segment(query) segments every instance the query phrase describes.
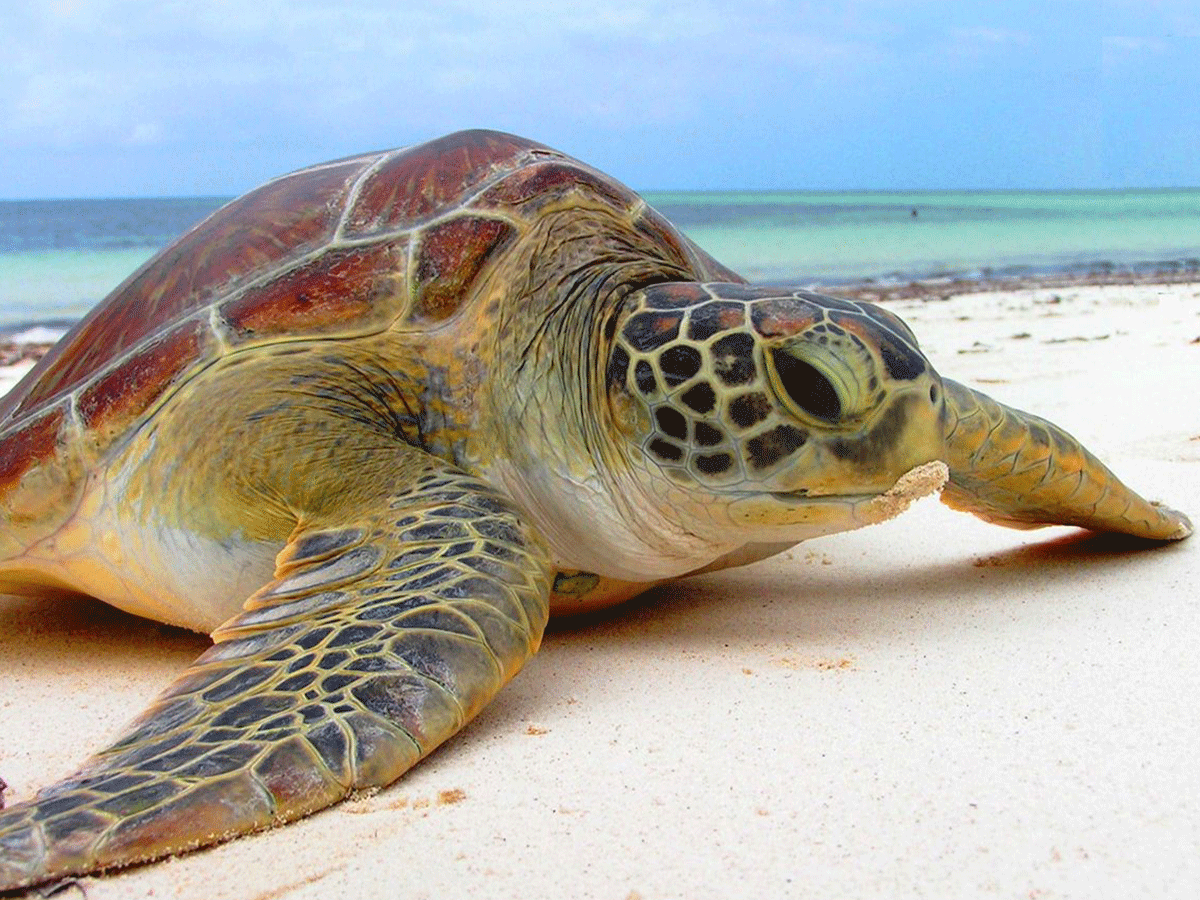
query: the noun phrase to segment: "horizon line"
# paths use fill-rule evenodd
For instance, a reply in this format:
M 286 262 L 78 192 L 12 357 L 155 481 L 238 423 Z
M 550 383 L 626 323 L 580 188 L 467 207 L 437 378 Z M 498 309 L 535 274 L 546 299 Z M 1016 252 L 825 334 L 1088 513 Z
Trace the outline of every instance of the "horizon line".
M 890 194 L 897 195 L 938 194 L 1020 194 L 1151 193 L 1200 191 L 1200 184 L 1108 187 L 1004 187 L 906 188 L 867 187 L 849 188 L 815 188 L 805 187 L 783 188 L 648 188 L 635 190 L 640 195 L 690 194 L 697 195 L 796 195 Z M 228 202 L 244 195 L 248 192 L 238 193 L 92 195 L 66 196 L 1 196 L 0 203 L 50 202 L 98 202 L 176 200 L 212 200 Z

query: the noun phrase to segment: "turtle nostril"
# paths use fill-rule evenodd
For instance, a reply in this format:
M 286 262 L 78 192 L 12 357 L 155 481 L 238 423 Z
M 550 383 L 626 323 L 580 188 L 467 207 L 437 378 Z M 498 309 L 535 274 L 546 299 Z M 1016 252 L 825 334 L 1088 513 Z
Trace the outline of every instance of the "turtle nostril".
M 842 416 L 842 405 L 837 392 L 832 383 L 812 365 L 783 350 L 773 351 L 774 366 L 782 384 L 792 402 L 803 411 L 819 419 L 831 422 L 837 421 Z

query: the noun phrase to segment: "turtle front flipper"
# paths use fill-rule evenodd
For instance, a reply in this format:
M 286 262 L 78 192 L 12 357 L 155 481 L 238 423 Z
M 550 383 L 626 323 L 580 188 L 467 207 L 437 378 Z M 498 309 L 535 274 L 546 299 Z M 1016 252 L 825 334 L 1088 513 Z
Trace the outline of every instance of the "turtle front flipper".
M 344 798 L 350 791 L 389 784 L 473 717 L 537 648 L 546 622 L 550 571 L 545 549 L 506 501 L 482 482 L 424 454 L 407 448 L 409 488 L 350 521 L 301 524 L 279 556 L 275 580 L 247 600 L 246 610 L 217 630 L 215 643 L 110 747 L 90 759 L 77 774 L 42 791 L 35 799 L 0 812 L 0 891 L 158 858 L 304 816 Z
M 1192 533 L 1192 524 L 1184 514 L 1141 498 L 1071 436 L 1051 422 L 1003 405 L 976 391 L 948 379 L 944 381 L 947 412 L 946 450 L 951 479 L 941 494 L 945 504 L 996 523 L 1025 529 L 1054 524 L 1072 525 L 1099 531 L 1123 533 L 1151 540 L 1181 540 Z

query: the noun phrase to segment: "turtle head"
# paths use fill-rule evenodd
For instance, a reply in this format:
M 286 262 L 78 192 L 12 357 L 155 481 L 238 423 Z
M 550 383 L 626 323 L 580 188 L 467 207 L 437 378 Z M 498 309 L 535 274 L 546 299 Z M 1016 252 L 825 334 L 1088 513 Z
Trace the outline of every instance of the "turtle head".
M 899 487 L 915 496 L 941 488 L 945 421 L 942 381 L 918 349 L 915 338 L 901 320 L 876 306 L 780 288 L 678 282 L 653 285 L 630 294 L 612 326 L 605 384 L 616 428 L 624 438 L 629 467 L 660 509 L 669 509 L 686 532 L 732 543 L 788 542 L 856 527 L 897 514 L 907 503 L 896 503 L 898 484 L 912 469 L 934 463 L 926 484 Z

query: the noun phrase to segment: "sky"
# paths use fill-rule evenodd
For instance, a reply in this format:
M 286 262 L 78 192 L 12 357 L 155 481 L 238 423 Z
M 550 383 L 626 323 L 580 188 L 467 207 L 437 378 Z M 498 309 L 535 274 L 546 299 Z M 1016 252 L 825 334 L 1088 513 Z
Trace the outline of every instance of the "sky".
M 556 146 L 640 190 L 1078 188 L 1200 186 L 1200 5 L 1193 0 L 905 0 L 687 0 L 475 0 L 6 0 L 0 7 L 0 198 L 234 195 L 295 167 L 368 150 L 408 145 L 465 127 L 499 128 Z

